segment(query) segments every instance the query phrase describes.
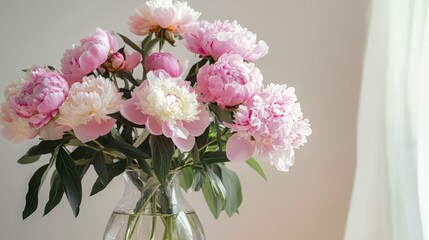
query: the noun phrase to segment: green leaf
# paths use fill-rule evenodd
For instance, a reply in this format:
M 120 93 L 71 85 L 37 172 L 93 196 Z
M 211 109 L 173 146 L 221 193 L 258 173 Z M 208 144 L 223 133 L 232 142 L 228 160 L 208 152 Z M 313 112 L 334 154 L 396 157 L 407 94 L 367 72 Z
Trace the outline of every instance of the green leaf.
M 46 154 L 51 153 L 60 145 L 66 140 L 62 139 L 59 139 L 61 140 L 46 140 L 42 141 L 37 145 L 30 148 L 26 155 L 29 156 L 34 156 Z
M 209 107 L 213 112 L 216 116 L 219 121 L 223 123 L 224 122 L 232 124 L 233 123 L 232 112 L 230 112 L 220 108 L 220 107 L 215 104 L 209 104 Z
M 202 187 L 203 194 L 209 208 L 213 215 L 216 219 L 218 218 L 225 205 L 225 200 L 222 196 L 222 195 L 216 193 L 213 189 L 213 187 L 210 181 L 211 180 L 206 179 Z
M 154 195 L 160 186 L 160 184 L 155 177 L 152 177 L 147 180 L 146 184 L 141 191 L 141 196 L 135 207 L 134 212 L 139 212 L 147 206 L 152 196 L 154 196 Z
M 57 206 L 60 202 L 64 193 L 64 189 L 63 187 L 57 171 L 54 171 L 51 178 L 51 186 L 49 194 L 49 201 L 46 203 L 44 211 L 44 215 L 48 214 L 51 210 Z
M 141 48 L 144 49 L 148 43 L 149 42 L 151 41 L 153 36 L 153 32 L 151 33 L 146 37 L 145 38 L 142 42 L 141 44 Z
M 220 152 L 222 149 L 222 131 L 220 129 L 220 124 L 218 118 L 215 118 L 215 123 L 214 123 L 216 131 L 216 136 L 217 142 L 219 149 Z
M 203 58 L 203 59 L 193 65 L 190 70 L 186 78 L 185 77 L 186 81 L 190 81 L 191 82 L 191 86 L 195 86 L 194 85 L 196 81 L 196 76 L 200 68 L 208 62 L 208 60 L 207 58 Z
M 192 186 L 194 178 L 194 173 L 191 167 L 186 167 L 181 170 L 180 181 L 180 186 L 186 191 L 188 191 Z
M 209 135 L 210 129 L 211 128 L 207 127 L 203 134 L 197 137 L 196 138 L 196 143 L 201 152 L 204 152 L 206 148 L 205 146 L 203 149 L 201 149 L 202 147 L 207 145 L 209 139 Z
M 74 160 L 87 159 L 91 159 L 94 154 L 96 151 L 92 149 L 85 147 L 77 147 L 70 155 Z
M 137 162 L 139 166 L 144 172 L 150 176 L 152 176 L 152 173 L 149 165 L 146 160 L 142 159 L 137 159 Z
M 21 157 L 18 161 L 18 163 L 23 164 L 28 164 L 33 163 L 39 160 L 41 156 L 42 155 L 38 155 L 32 156 L 25 155 Z
M 205 165 L 205 170 L 207 174 L 207 176 L 211 183 L 213 190 L 216 194 L 221 195 L 224 200 L 226 196 L 226 190 L 220 178 L 219 177 L 210 167 L 206 166 Z M 216 167 L 218 166 L 214 165 L 212 166 L 216 166 Z
M 82 181 L 83 178 L 90 166 L 90 160 L 88 160 L 86 164 L 77 166 L 77 169 L 79 173 L 79 175 Z
M 139 86 L 140 84 L 134 77 L 131 73 L 123 71 L 121 71 L 117 73 L 122 79 L 125 79 L 129 81 L 135 86 Z
M 207 164 L 217 163 L 228 162 L 229 162 L 229 160 L 226 155 L 226 152 L 207 152 L 202 156 L 201 161 Z
M 203 185 L 206 180 L 206 176 L 202 171 L 197 169 L 193 169 L 194 175 L 194 179 L 191 187 L 194 192 L 200 191 Z
M 133 136 L 134 128 L 130 126 L 126 125 L 124 125 L 123 128 L 121 135 L 125 142 L 131 144 L 133 143 Z
M 105 148 L 108 148 L 116 150 L 121 152 L 127 156 L 134 159 L 150 159 L 150 156 L 141 150 L 141 149 L 133 147 L 132 145 L 125 142 L 119 142 L 115 141 L 106 145 Z
M 103 185 L 107 185 L 108 181 L 108 174 L 105 159 L 105 154 L 102 152 L 104 151 L 100 151 L 92 158 L 91 163 L 93 166 L 100 180 Z
M 200 163 L 200 154 L 198 150 L 198 147 L 195 143 L 191 151 L 192 156 L 194 165 Z
M 227 215 L 231 217 L 235 212 L 237 212 L 241 204 L 243 199 L 241 186 L 240 181 L 236 173 L 228 169 L 224 166 L 219 164 L 218 166 L 220 167 L 222 176 L 222 181 L 226 189 L 226 194 L 227 192 L 226 199 L 225 210 L 227 214 Z
M 127 165 L 127 161 L 126 160 L 122 160 L 113 164 L 107 165 L 108 177 L 108 184 L 114 178 L 125 171 Z M 104 185 L 102 184 L 100 179 L 98 178 L 94 184 L 91 191 L 90 196 L 94 195 L 99 192 L 103 190 L 109 184 Z
M 46 164 L 39 168 L 33 175 L 29 182 L 28 187 L 28 191 L 26 195 L 26 202 L 25 207 L 22 213 L 22 215 L 23 219 L 25 219 L 29 216 L 37 209 L 38 203 L 38 194 L 41 186 L 43 182 L 45 173 L 47 172 L 49 168 L 49 164 Z
M 157 43 L 161 41 L 161 39 L 160 38 L 156 38 L 154 39 L 153 39 L 147 42 L 142 50 L 143 54 L 143 59 L 146 60 L 147 56 L 151 53 L 153 49 L 156 45 Z
M 56 168 L 70 205 L 75 217 L 77 217 L 79 213 L 82 196 L 82 190 L 81 179 L 78 171 L 75 165 L 73 160 L 67 151 L 62 147 L 60 147 L 59 150 L 56 163 Z
M 167 176 L 169 172 L 170 166 L 175 149 L 175 146 L 171 139 L 166 137 L 163 135 L 156 136 L 152 134 L 149 139 L 149 143 L 151 147 L 153 165 L 155 173 L 160 183 L 163 185 L 166 183 Z
M 142 49 L 141 51 L 140 47 L 127 37 L 119 33 L 117 33 L 122 39 L 124 42 L 125 43 L 136 51 L 138 52 L 142 52 Z
M 253 158 L 248 158 L 250 159 L 246 160 L 246 163 L 253 169 L 262 177 L 266 180 L 267 180 L 267 178 L 262 168 L 257 161 Z

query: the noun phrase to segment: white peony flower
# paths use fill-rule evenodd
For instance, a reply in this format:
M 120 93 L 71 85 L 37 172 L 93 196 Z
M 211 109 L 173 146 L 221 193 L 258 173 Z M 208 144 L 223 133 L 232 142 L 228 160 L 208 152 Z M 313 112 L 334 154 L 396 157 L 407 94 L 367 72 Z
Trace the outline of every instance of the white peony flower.
M 130 21 L 129 23 L 131 32 L 132 32 L 138 35 L 146 35 L 151 32 L 155 32 L 162 28 L 170 31 L 175 34 L 180 34 L 183 27 L 196 22 L 201 14 L 188 6 L 186 2 L 167 0 L 152 0 L 147 2 L 134 11 L 136 12 L 130 17 Z
M 96 77 L 90 76 L 84 78 L 82 82 L 73 84 L 69 92 L 69 96 L 60 108 L 60 115 L 57 121 L 61 124 L 71 127 L 74 131 L 77 138 L 86 143 L 110 132 L 116 121 L 107 115 L 119 111 L 120 105 L 122 102 L 122 96 L 112 82 L 102 77 Z
M 185 81 L 180 78 L 172 78 L 169 74 L 162 70 L 150 71 L 147 76 L 148 79 L 132 92 L 132 98 L 124 102 L 121 108 L 121 112 L 124 117 L 130 121 L 137 124 L 144 124 L 149 132 L 154 135 L 159 135 L 163 134 L 167 137 L 172 139 L 175 144 L 183 151 L 187 151 L 191 150 L 195 142 L 195 136 L 199 136 L 203 133 L 210 123 L 209 115 L 204 105 L 198 102 L 197 95 L 192 87 L 190 87 L 190 83 Z

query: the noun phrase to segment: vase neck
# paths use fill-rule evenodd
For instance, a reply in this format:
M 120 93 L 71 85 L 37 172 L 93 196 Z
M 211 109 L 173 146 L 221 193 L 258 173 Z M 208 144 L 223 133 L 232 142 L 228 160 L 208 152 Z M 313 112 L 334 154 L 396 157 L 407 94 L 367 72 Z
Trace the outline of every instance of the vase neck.
M 114 211 L 125 213 L 152 215 L 173 215 L 182 212 L 193 212 L 193 210 L 184 197 L 179 184 L 180 174 L 177 173 L 169 175 L 165 184 L 160 184 L 156 177 L 147 177 L 142 171 L 136 170 L 128 170 L 124 173 L 125 181 L 125 190 L 122 198 Z

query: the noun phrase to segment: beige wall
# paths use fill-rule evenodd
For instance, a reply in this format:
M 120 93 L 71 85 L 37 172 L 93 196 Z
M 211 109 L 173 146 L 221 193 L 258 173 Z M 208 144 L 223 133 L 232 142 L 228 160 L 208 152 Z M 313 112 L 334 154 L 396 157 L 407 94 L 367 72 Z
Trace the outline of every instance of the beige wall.
M 244 165 L 231 164 L 241 177 L 245 199 L 239 215 L 229 218 L 223 215 L 220 220 L 213 220 L 199 192 L 189 197 L 204 225 L 209 240 L 263 239 L 274 240 L 331 240 L 342 239 L 353 180 L 355 161 L 355 140 L 357 104 L 365 33 L 367 0 L 268 0 L 260 1 L 238 0 L 189 0 L 194 8 L 203 12 L 203 19 L 235 19 L 256 33 L 269 44 L 271 53 L 257 63 L 265 76 L 265 82 L 287 83 L 295 88 L 303 110 L 312 123 L 313 133 L 305 147 L 297 152 L 296 162 L 289 173 L 276 172 L 273 168 L 263 164 L 270 181 L 266 182 Z M 35 1 L 13 0 L 2 0 L 0 4 L 0 56 L 1 89 L 21 75 L 20 70 L 35 64 L 51 64 L 57 66 L 64 50 L 97 27 L 109 28 L 128 34 L 125 23 L 133 8 L 143 1 L 83 0 L 68 1 L 40 0 Z M 34 142 L 14 145 L 0 138 L 1 165 L 0 170 L 0 239 L 10 240 L 21 239 L 65 240 L 72 239 L 101 239 L 106 222 L 116 202 L 122 193 L 122 179 L 116 179 L 107 190 L 93 197 L 87 197 L 95 176 L 91 174 L 84 179 L 84 197 L 81 215 L 75 221 L 65 199 L 51 214 L 43 218 L 41 209 L 23 223 L 20 217 L 24 202 L 28 179 L 41 163 L 25 166 L 18 165 L 16 161 Z M 43 206 L 47 200 L 47 188 L 42 188 L 39 206 Z M 180 56 L 185 57 L 184 53 L 179 51 Z

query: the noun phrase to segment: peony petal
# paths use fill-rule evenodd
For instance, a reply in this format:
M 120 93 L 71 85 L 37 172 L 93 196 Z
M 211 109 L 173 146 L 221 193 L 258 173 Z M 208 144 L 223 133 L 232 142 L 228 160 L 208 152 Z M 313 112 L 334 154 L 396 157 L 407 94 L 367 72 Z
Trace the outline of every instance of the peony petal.
M 187 136 L 189 137 L 186 139 L 181 138 L 172 136 L 172 139 L 174 143 L 180 150 L 185 151 L 190 151 L 193 147 L 195 143 L 195 137 L 191 136 Z
M 141 125 L 145 124 L 147 120 L 147 116 L 140 111 L 137 107 L 134 102 L 134 99 L 129 99 L 122 103 L 120 107 L 120 112 L 127 120 L 136 124 Z
M 45 140 L 57 140 L 62 138 L 63 136 L 63 132 L 64 132 L 70 129 L 69 128 L 59 125 L 56 121 L 52 121 L 46 125 L 42 128 L 40 130 L 40 136 Z
M 87 74 L 95 70 L 96 69 L 107 60 L 109 51 L 110 49 L 106 46 L 99 44 L 95 44 L 83 54 L 81 55 L 79 59 L 80 69 L 81 72 Z
M 168 28 L 174 21 L 176 17 L 176 15 L 175 10 L 171 7 L 167 7 L 169 8 L 157 8 L 152 12 L 154 12 L 153 17 L 155 21 L 156 22 L 163 28 Z
M 129 53 L 125 50 L 126 59 L 126 63 L 125 70 L 127 71 L 131 71 L 139 65 L 137 64 L 140 64 L 142 60 L 142 56 L 139 52 L 135 52 L 131 54 L 127 54 Z
M 42 127 L 48 123 L 50 121 L 51 117 L 46 115 L 41 114 L 38 114 L 31 116 L 29 119 L 30 124 L 35 128 L 37 128 L 37 129 Z
M 190 135 L 189 132 L 184 126 L 182 122 L 183 121 L 177 121 L 175 125 L 170 127 L 173 133 L 173 136 L 176 137 L 186 139 Z
M 153 117 L 149 116 L 148 115 L 146 123 L 146 127 L 151 134 L 156 135 L 160 135 L 164 132 L 162 132 L 162 127 Z
M 173 136 L 173 132 L 172 131 L 168 125 L 167 123 L 163 123 L 162 126 L 162 131 L 165 136 L 169 138 L 171 138 Z
M 249 140 L 238 135 L 239 134 L 233 134 L 235 135 L 231 136 L 227 142 L 226 148 L 227 158 L 232 161 L 238 161 L 240 162 L 245 161 L 253 155 L 254 149 L 255 148 L 254 144 L 251 144 Z
M 210 124 L 211 119 L 210 118 L 209 112 L 204 108 L 202 109 L 201 109 L 199 114 L 198 115 L 199 119 L 195 121 L 191 122 L 183 122 L 184 127 L 188 130 L 190 135 L 194 136 L 198 136 L 202 135 L 207 128 Z
M 110 118 L 106 120 L 102 120 L 99 124 L 96 120 L 93 119 L 86 123 L 87 124 L 82 124 L 78 126 L 73 129 L 75 134 L 78 139 L 85 143 L 96 139 L 101 136 L 105 135 L 110 132 L 113 128 L 115 124 L 116 120 L 111 118 Z
M 42 103 L 41 103 L 37 106 L 38 112 L 42 114 L 47 115 L 52 112 L 58 109 L 65 99 L 64 92 L 53 92 L 55 93 L 50 93 L 50 94 L 46 96 Z

